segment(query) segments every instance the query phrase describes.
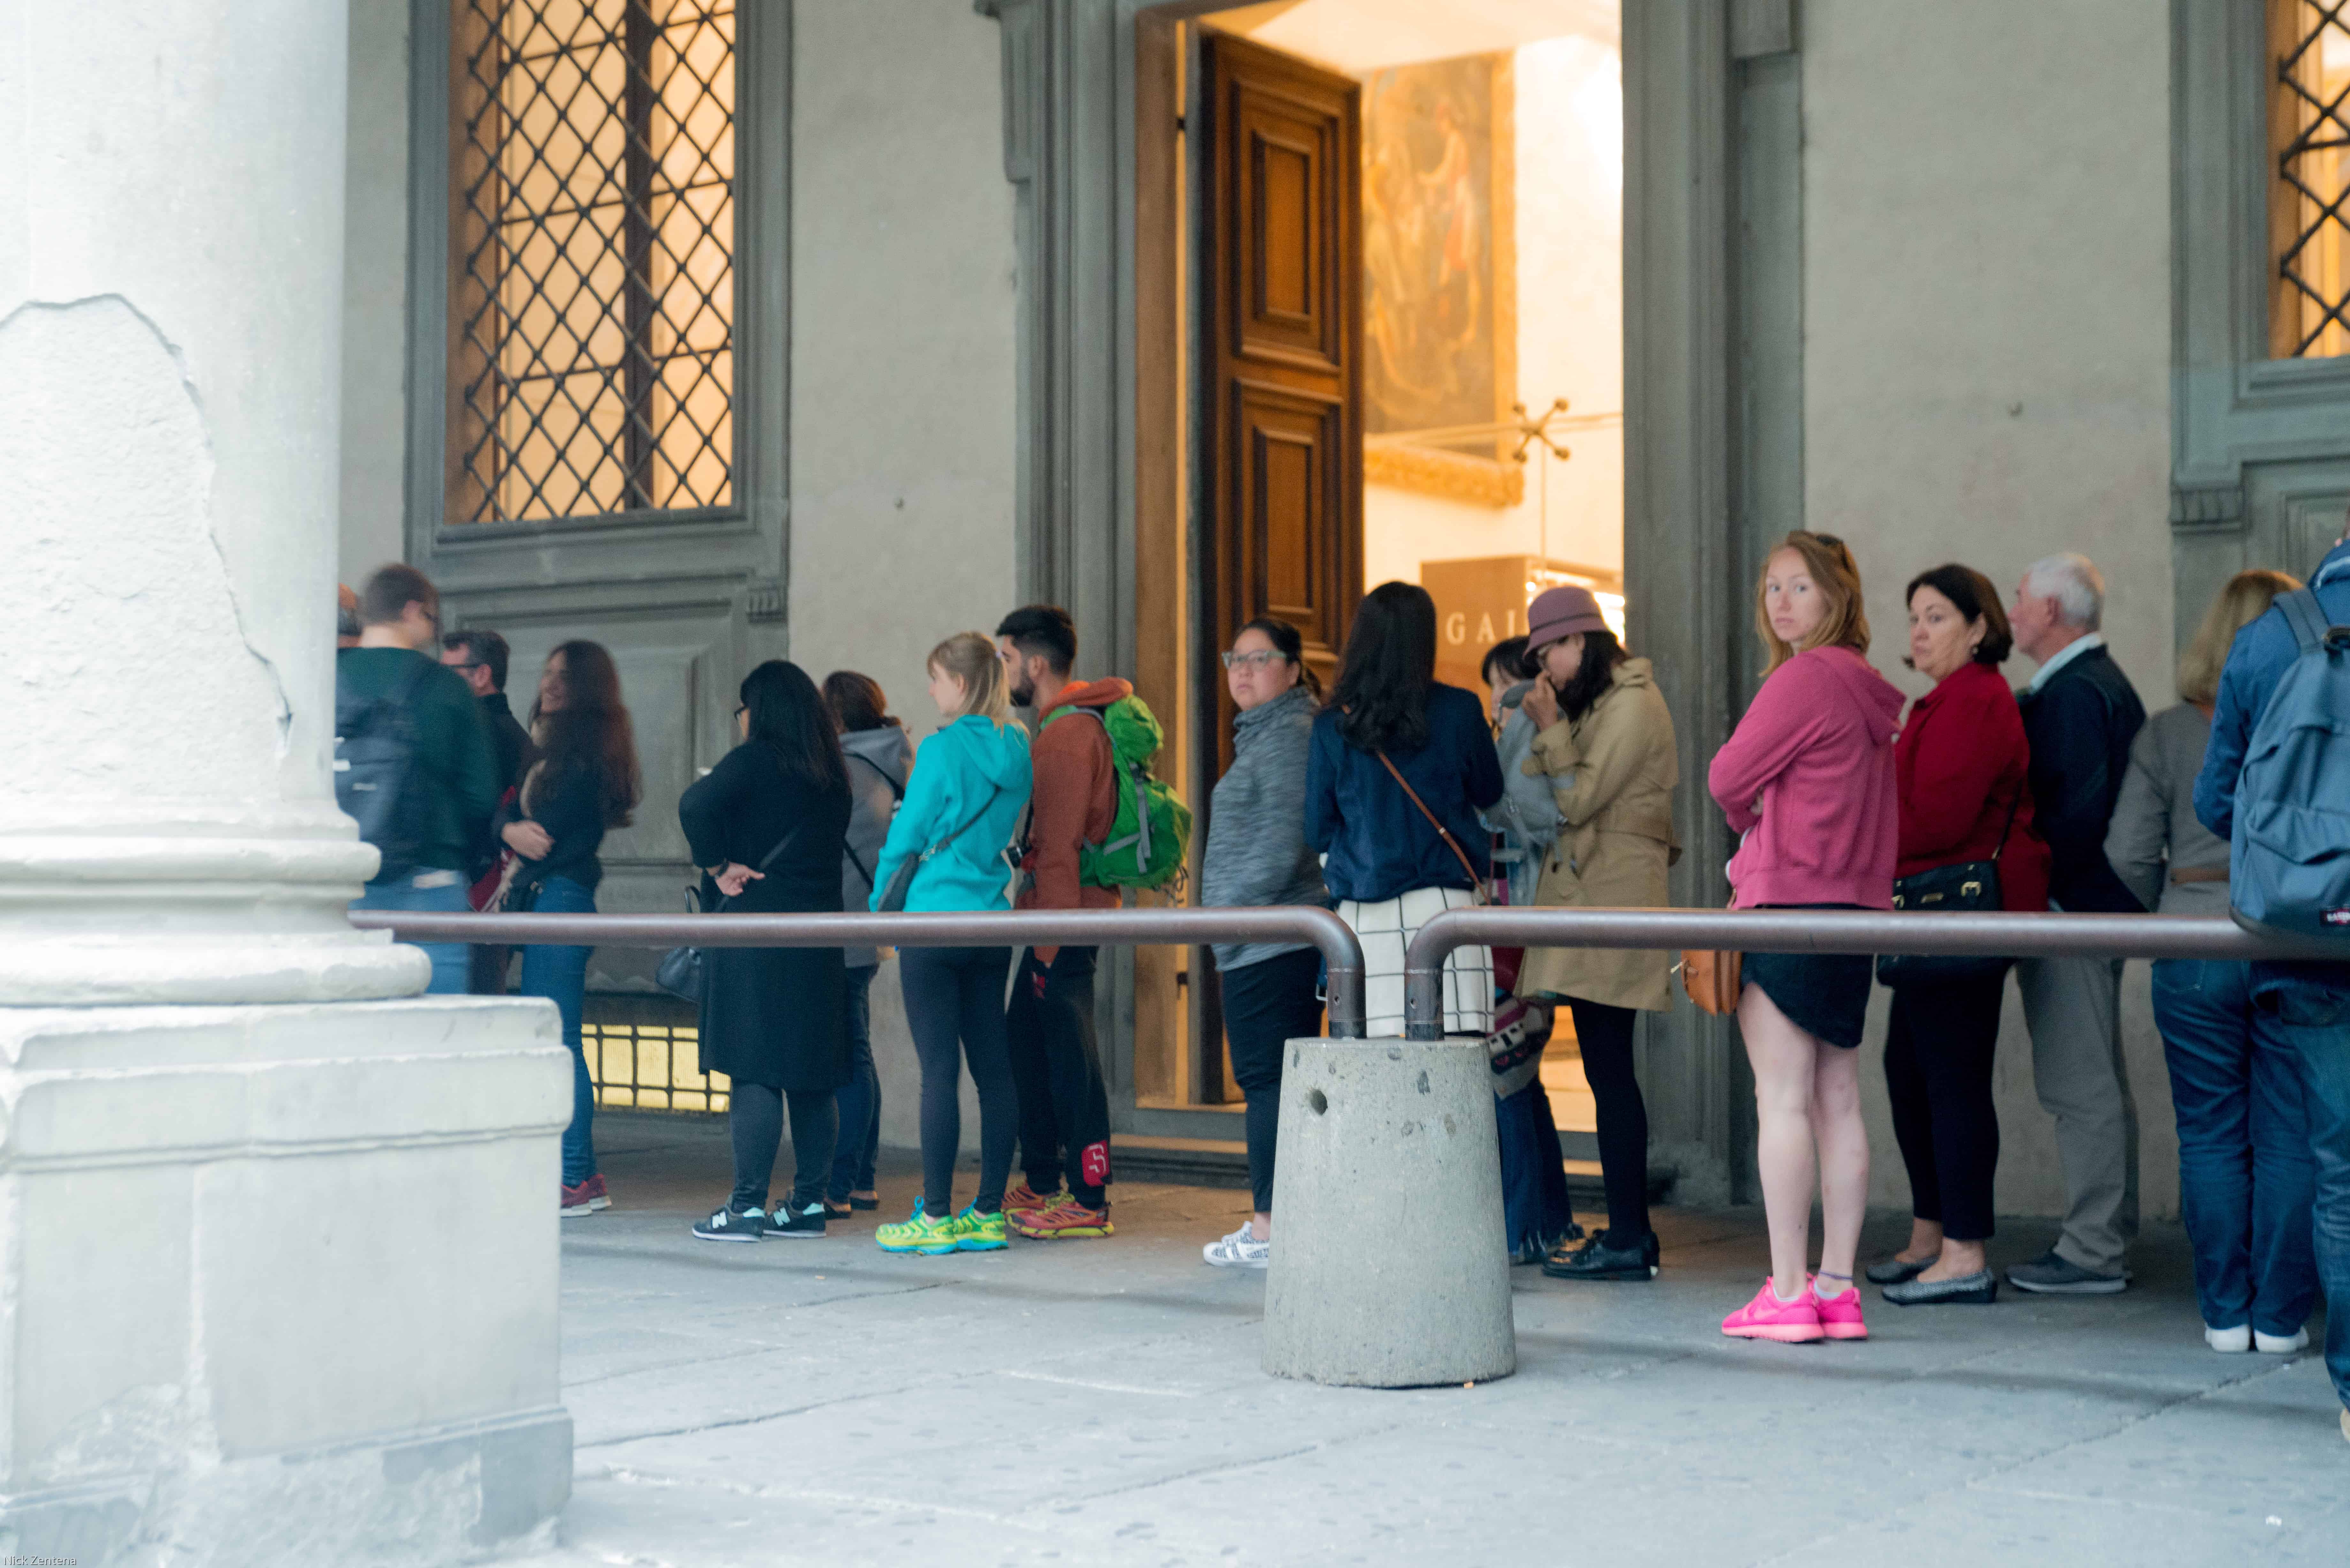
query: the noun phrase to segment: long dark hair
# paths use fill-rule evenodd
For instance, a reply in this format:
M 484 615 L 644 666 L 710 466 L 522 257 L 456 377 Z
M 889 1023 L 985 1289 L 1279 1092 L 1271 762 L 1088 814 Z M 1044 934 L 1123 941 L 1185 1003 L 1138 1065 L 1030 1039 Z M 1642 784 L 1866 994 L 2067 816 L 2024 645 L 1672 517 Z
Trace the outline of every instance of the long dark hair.
M 1526 637 L 1520 636 L 1506 639 L 1494 644 L 1487 652 L 1481 669 L 1481 674 L 1494 691 L 1503 691 L 1538 673 L 1538 668 L 1532 658 Z M 1498 669 L 1503 678 L 1498 683 L 1492 679 Z
M 1343 738 L 1361 751 L 1419 750 L 1428 740 L 1426 706 L 1434 678 L 1437 618 L 1432 597 L 1417 585 L 1393 581 L 1378 586 L 1365 597 L 1357 611 L 1330 704 L 1341 711 L 1338 724 Z
M 604 823 L 608 827 L 627 826 L 643 791 L 629 713 L 622 701 L 617 669 L 609 652 L 599 643 L 577 639 L 559 645 L 547 657 L 564 659 L 565 706 L 556 712 L 541 713 L 535 700 L 531 725 L 544 762 L 533 794 L 535 801 L 551 782 L 582 767 L 596 769 Z
M 748 715 L 746 742 L 765 746 L 786 778 L 800 782 L 821 794 L 847 791 L 846 765 L 833 719 L 813 680 L 800 666 L 787 660 L 771 659 L 754 669 L 742 681 L 738 695 Z
M 1611 630 L 1602 628 L 1583 633 L 1584 646 L 1576 673 L 1557 695 L 1563 715 L 1571 722 L 1582 718 L 1610 686 L 1616 668 L 1628 656 Z
M 1275 650 L 1297 670 L 1299 683 L 1318 701 L 1323 694 L 1319 678 L 1302 658 L 1302 636 L 1294 625 L 1276 617 L 1265 616 L 1254 618 L 1240 628 L 1235 637 L 1251 630 L 1260 632 L 1273 643 Z
M 840 670 L 827 675 L 822 685 L 822 696 L 839 731 L 845 733 L 902 726 L 899 720 L 888 713 L 886 694 L 876 680 L 863 673 Z

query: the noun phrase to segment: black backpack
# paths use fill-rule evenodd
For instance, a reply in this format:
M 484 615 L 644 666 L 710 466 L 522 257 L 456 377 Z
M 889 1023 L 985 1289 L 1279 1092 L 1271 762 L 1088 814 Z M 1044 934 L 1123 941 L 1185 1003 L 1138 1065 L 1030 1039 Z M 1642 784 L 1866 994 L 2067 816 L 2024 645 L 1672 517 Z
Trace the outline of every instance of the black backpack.
M 418 689 L 435 666 L 420 654 L 417 664 L 390 695 L 367 697 L 354 692 L 338 673 L 335 786 L 338 807 L 358 823 L 360 838 L 380 849 L 379 880 L 406 873 L 415 866 L 421 848 L 421 792 L 415 778 L 419 738 L 413 701 Z

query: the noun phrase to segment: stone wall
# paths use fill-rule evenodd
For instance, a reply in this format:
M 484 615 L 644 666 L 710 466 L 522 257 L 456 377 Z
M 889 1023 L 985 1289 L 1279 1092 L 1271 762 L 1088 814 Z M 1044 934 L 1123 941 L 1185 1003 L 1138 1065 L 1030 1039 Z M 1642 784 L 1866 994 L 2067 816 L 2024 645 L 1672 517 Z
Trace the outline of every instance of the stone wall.
M 1811 0 L 1803 7 L 1806 522 L 1850 541 L 1868 583 L 1875 664 L 1913 693 L 1927 683 L 1900 667 L 1908 633 L 1902 585 L 1954 555 L 2008 592 L 2033 559 L 2069 547 L 2096 559 L 2109 582 L 2106 636 L 2151 711 L 2173 702 L 2168 468 L 2170 265 L 2168 9 L 2157 0 L 2079 0 L 2059 6 L 2001 0 L 1953 6 L 1919 0 Z M 2002 1212 L 2057 1213 L 2064 1199 L 2051 1123 L 2033 1099 L 2028 1041 L 2012 984 L 1996 1079 L 2004 1140 L 1996 1197 Z M 2141 1161 L 2147 1217 L 2177 1213 L 2176 1140 L 2144 963 L 2130 964 L 2125 987 L 2126 1044 L 2144 1133 Z M 1908 1202 L 1877 1067 L 1885 995 L 1866 1051 L 1877 1201 Z M 2035 667 L 2019 654 L 2004 672 L 2020 685 Z

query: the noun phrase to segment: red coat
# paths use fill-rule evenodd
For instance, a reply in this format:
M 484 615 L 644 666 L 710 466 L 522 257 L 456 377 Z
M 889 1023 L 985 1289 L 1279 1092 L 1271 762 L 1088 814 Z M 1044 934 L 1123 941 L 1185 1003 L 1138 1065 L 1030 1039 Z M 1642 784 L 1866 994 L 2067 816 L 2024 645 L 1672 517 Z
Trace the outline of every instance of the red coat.
M 2006 826 L 2006 845 L 1999 858 L 2003 907 L 2012 912 L 2043 911 L 2048 908 L 2049 853 L 2033 828 L 2033 810 L 2028 784 L 2029 748 L 2015 697 L 1994 668 L 1970 661 L 1913 703 L 1894 751 L 1900 812 L 1897 877 L 1905 877 L 1933 867 L 1991 858 Z

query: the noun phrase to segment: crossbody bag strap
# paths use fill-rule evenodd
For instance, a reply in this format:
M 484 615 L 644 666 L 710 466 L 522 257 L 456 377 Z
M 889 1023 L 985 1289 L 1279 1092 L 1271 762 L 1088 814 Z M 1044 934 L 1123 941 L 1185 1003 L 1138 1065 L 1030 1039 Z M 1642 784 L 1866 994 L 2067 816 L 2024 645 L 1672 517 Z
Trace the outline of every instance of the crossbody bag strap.
M 879 775 L 891 790 L 895 800 L 902 802 L 904 795 L 904 786 L 893 774 L 870 759 L 852 752 L 844 752 L 845 755 L 852 760 L 863 763 Z
M 1425 804 L 1383 751 L 1375 753 L 1391 776 L 1460 861 L 1481 901 L 1485 898 L 1483 882 L 1460 844 Z
M 2001 859 L 2007 839 L 2011 836 L 2015 819 L 2020 811 L 2020 806 L 2023 793 L 2029 786 L 2028 778 L 2019 784 L 2012 798 L 2005 824 L 1991 859 L 1995 864 Z
M 993 785 L 988 798 L 973 815 L 942 839 L 922 852 L 920 860 L 926 861 L 941 852 L 980 821 L 992 806 L 994 799 L 1002 793 L 1002 785 Z
M 796 835 L 801 825 L 795 823 L 783 836 L 754 869 L 762 877 L 770 869 Z M 734 896 L 723 897 L 713 913 L 723 912 L 733 901 Z

